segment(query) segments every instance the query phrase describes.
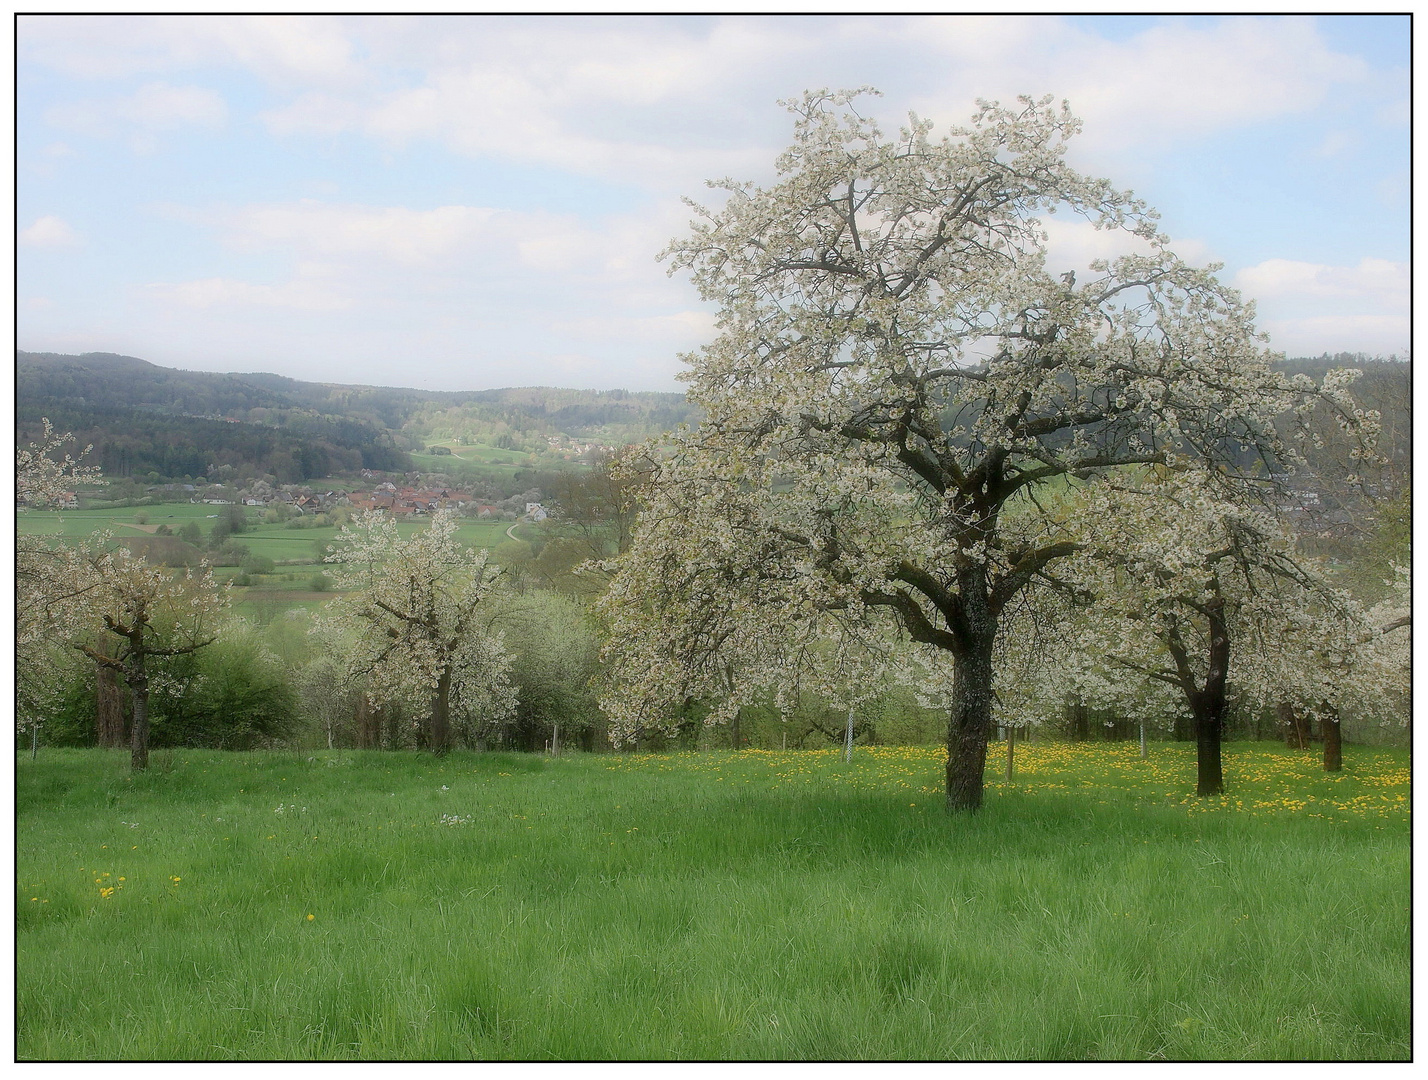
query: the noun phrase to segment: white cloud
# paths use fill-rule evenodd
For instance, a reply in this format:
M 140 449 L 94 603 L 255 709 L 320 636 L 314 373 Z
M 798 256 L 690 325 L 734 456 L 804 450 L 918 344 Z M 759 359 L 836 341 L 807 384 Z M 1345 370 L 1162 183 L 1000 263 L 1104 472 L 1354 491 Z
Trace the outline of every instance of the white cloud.
M 392 267 L 424 273 L 458 273 L 507 279 L 514 275 L 540 275 L 550 290 L 569 278 L 626 290 L 665 279 L 654 257 L 689 215 L 686 209 L 671 199 L 636 214 L 584 221 L 572 214 L 451 205 L 422 210 L 405 207 L 334 203 L 312 198 L 300 201 L 203 210 L 170 206 L 157 208 L 166 216 L 216 231 L 228 247 L 245 252 L 288 252 L 297 260 L 315 260 L 342 267 L 350 274 L 370 275 Z
M 1403 353 L 1410 343 L 1410 269 L 1407 263 L 1365 257 L 1355 266 L 1335 266 L 1275 258 L 1238 272 L 1233 284 L 1257 304 L 1262 328 L 1269 332 L 1274 348 L 1293 354 L 1318 354 L 1323 352 L 1358 351 L 1378 354 Z
M 386 370 L 393 358 L 418 356 L 431 385 L 462 387 L 561 382 L 583 386 L 673 389 L 677 352 L 696 347 L 712 335 L 711 316 L 691 308 L 689 287 L 668 278 L 653 257 L 688 212 L 672 200 L 642 213 L 583 222 L 571 215 L 452 205 L 430 209 L 303 201 L 203 210 L 163 207 L 164 215 L 214 232 L 227 246 L 270 263 L 276 258 L 286 265 L 285 284 L 274 285 L 228 274 L 146 286 L 139 294 L 154 326 L 260 343 L 262 355 L 290 355 L 295 341 L 321 335 L 327 353 L 344 356 L 344 371 L 303 376 L 352 381 L 414 381 L 416 374 Z
M 1082 150 L 1124 151 L 1310 110 L 1338 85 L 1366 77 L 1362 61 L 1330 50 L 1312 19 L 1225 18 L 1209 24 L 1170 22 L 1123 41 L 1107 41 L 1054 16 L 925 16 L 921 17 L 479 18 L 238 16 L 193 18 L 26 17 L 20 21 L 19 48 L 23 58 L 81 77 L 187 70 L 217 64 L 247 70 L 289 96 L 263 115 L 274 132 L 291 135 L 354 131 L 395 146 L 416 139 L 434 139 L 464 154 L 555 166 L 580 173 L 684 191 L 711 175 L 762 176 L 787 133 L 787 120 L 771 105 L 808 87 L 879 83 L 889 94 L 886 119 L 900 122 L 902 100 L 945 124 L 965 122 L 975 98 L 1049 92 L 1068 99 L 1087 123 Z
M 227 118 L 227 107 L 222 97 L 211 89 L 197 86 L 173 86 L 163 82 L 145 84 L 131 95 L 109 98 L 93 98 L 55 106 L 45 112 L 45 118 L 51 125 L 93 137 L 105 137 L 126 133 L 135 149 L 145 152 L 152 150 L 158 135 L 187 127 L 214 130 L 223 127 Z
M 1220 131 L 1312 110 L 1339 85 L 1364 81 L 1368 70 L 1360 59 L 1331 51 L 1311 19 L 1230 17 L 1208 25 L 1179 22 L 1158 25 L 1122 41 L 1110 41 L 1053 18 L 996 16 L 974 22 L 932 17 L 909 23 L 904 36 L 925 64 L 937 50 L 954 59 L 938 85 L 926 88 L 917 98 L 917 111 L 936 118 L 961 118 L 973 96 L 1011 101 L 1019 94 L 1052 94 L 1067 101 L 1086 126 L 1074 150 L 1078 160 L 1107 154 L 1120 158 Z
M 1261 328 L 1269 334 L 1273 348 L 1292 356 L 1345 352 L 1364 353 L 1376 356 L 1407 356 L 1411 345 L 1410 322 L 1408 316 L 1341 315 L 1288 319 L 1261 319 Z
M 1381 310 L 1406 310 L 1409 302 L 1410 271 L 1409 264 L 1374 258 L 1363 258 L 1356 267 L 1340 267 L 1283 259 L 1272 259 L 1239 271 L 1234 278 L 1235 286 L 1256 299 L 1279 301 L 1302 301 L 1317 304 L 1327 300 L 1348 301 L 1370 305 Z
M 184 16 L 34 15 L 19 18 L 16 47 L 23 58 L 78 79 L 119 78 L 151 73 L 181 71 L 218 64 L 248 69 L 272 84 L 291 86 L 319 83 L 343 84 L 358 81 L 362 76 L 343 22 L 324 16 L 267 15 L 249 16 Z
M 1047 238 L 1047 271 L 1058 274 L 1068 269 L 1082 272 L 1095 260 L 1112 260 L 1126 254 L 1149 254 L 1152 246 L 1140 237 L 1121 229 L 1097 229 L 1085 219 L 1061 215 L 1043 217 L 1042 222 Z M 1201 241 L 1190 238 L 1171 239 L 1168 248 L 1189 264 L 1202 265 L 1209 261 L 1208 247 Z
M 150 297 L 161 302 L 189 308 L 204 309 L 220 306 L 231 307 L 284 308 L 308 312 L 337 312 L 353 307 L 352 300 L 311 281 L 298 279 L 281 286 L 255 284 L 222 278 L 209 278 L 173 284 L 155 283 L 144 287 Z
M 1327 158 L 1342 155 L 1359 149 L 1363 142 L 1362 138 L 1357 132 L 1342 130 L 1334 130 L 1327 133 L 1315 151 L 1318 156 Z
M 57 216 L 47 215 L 39 218 L 19 233 L 18 240 L 22 245 L 43 248 L 60 248 L 75 247 L 80 244 L 80 237 L 67 222 Z
M 290 248 L 304 257 L 330 257 L 387 260 L 405 267 L 440 262 L 471 248 L 491 232 L 499 212 L 486 207 L 446 206 L 423 212 L 400 207 L 377 207 L 334 204 L 313 199 L 294 203 L 250 206 L 218 216 L 228 244 L 240 249 L 265 250 L 279 247 Z
M 672 314 L 637 317 L 596 316 L 572 320 L 557 320 L 550 325 L 553 331 L 570 336 L 589 339 L 668 344 L 674 349 L 688 349 L 712 340 L 716 332 L 714 315 L 710 312 L 690 310 Z

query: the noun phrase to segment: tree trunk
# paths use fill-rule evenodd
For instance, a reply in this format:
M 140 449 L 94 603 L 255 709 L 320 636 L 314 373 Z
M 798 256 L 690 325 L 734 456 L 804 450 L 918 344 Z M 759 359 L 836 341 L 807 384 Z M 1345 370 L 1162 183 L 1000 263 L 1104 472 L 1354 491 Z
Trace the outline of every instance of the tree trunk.
M 1337 772 L 1342 770 L 1342 740 L 1339 713 L 1325 702 L 1326 711 L 1321 722 L 1321 729 L 1323 740 L 1323 767 L 1326 772 Z
M 1227 709 L 1228 676 L 1230 657 L 1230 640 L 1220 604 L 1213 602 L 1208 605 L 1209 641 L 1209 654 L 1203 690 L 1195 696 L 1192 706 L 1195 717 L 1195 733 L 1197 748 L 1197 796 L 1221 795 L 1224 788 L 1221 748 L 1223 724 Z
M 1089 718 L 1089 710 L 1085 702 L 1078 698 L 1071 701 L 1068 706 L 1071 734 L 1072 741 L 1089 741 L 1090 737 Z
M 854 710 L 850 708 L 848 715 L 845 734 L 845 763 L 850 763 L 852 753 L 854 737 Z
M 439 756 L 443 756 L 451 750 L 450 708 L 451 675 L 449 667 L 442 670 L 432 702 L 430 741 L 432 751 Z
M 1276 714 L 1287 746 L 1303 750 L 1307 749 L 1308 741 L 1307 734 L 1302 719 L 1291 704 L 1287 702 L 1280 702 L 1276 707 Z
M 970 645 L 962 654 L 954 654 L 954 685 L 947 740 L 946 803 L 949 812 L 965 811 L 974 812 L 982 806 L 984 768 L 992 724 L 992 652 L 996 629 L 995 623 L 987 615 Z
M 125 745 L 125 696 L 117 671 L 106 665 L 96 663 L 96 729 L 97 745 L 102 748 L 118 748 Z
M 1221 749 L 1221 729 L 1223 713 L 1223 702 L 1217 711 L 1211 703 L 1206 703 L 1204 713 L 1197 707 L 1195 718 L 1195 731 L 1197 750 L 1197 796 L 1217 795 L 1223 793 L 1223 775 Z
M 147 769 L 149 756 L 149 731 L 148 708 L 149 693 L 146 679 L 141 674 L 137 682 L 130 683 L 133 701 L 133 719 L 131 735 L 131 771 L 142 771 Z
M 360 749 L 368 749 L 373 748 L 375 744 L 372 731 L 373 711 L 368 696 L 364 693 L 358 696 L 355 708 L 354 722 L 356 747 Z
M 731 721 L 731 748 L 736 751 L 740 750 L 741 737 L 742 739 L 740 721 L 742 710 L 740 707 L 735 713 Z

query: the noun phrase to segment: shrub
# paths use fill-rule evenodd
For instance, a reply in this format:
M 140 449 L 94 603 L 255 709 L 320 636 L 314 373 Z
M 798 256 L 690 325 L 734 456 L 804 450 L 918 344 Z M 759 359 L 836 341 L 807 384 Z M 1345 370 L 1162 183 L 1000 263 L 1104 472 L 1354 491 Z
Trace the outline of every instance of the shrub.
M 241 629 L 222 638 L 200 653 L 178 659 L 154 682 L 152 728 L 152 742 L 158 746 L 204 746 L 227 749 L 248 749 L 282 740 L 294 731 L 297 720 L 297 698 L 284 666 L 251 629 Z

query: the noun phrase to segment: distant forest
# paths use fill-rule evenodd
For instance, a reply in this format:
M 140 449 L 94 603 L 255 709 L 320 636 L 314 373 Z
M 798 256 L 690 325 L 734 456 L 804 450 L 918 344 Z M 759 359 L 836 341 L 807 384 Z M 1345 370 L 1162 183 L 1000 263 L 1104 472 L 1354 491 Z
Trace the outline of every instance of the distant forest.
M 271 475 L 284 484 L 361 471 L 404 472 L 415 468 L 408 454 L 434 438 L 566 435 L 615 443 L 635 441 L 688 422 L 693 412 L 681 394 L 536 388 L 449 392 L 305 382 L 271 374 L 221 374 L 168 369 L 136 358 L 104 353 L 72 355 L 18 352 L 16 362 L 17 438 L 21 445 L 36 438 L 46 416 L 58 430 L 74 432 L 80 446 L 93 445 L 91 458 L 108 476 L 170 480 L 206 475 L 213 467 L 232 466 L 237 476 Z
M 414 472 L 411 454 L 432 441 L 536 446 L 557 435 L 610 446 L 634 442 L 698 420 L 698 412 L 678 393 L 522 388 L 453 392 L 305 382 L 271 374 L 222 374 L 166 369 L 136 358 L 104 353 L 74 355 L 16 352 L 17 434 L 20 445 L 35 440 L 46 416 L 59 431 L 72 431 L 107 476 L 153 482 L 203 477 L 216 467 L 230 466 L 235 477 L 273 476 L 279 483 L 298 483 L 361 471 Z M 1284 361 L 1282 368 L 1320 378 L 1332 367 L 1355 367 L 1364 372 L 1354 391 L 1365 407 L 1381 411 L 1384 428 L 1382 449 L 1391 461 L 1388 471 L 1406 476 L 1411 466 L 1411 376 L 1407 362 L 1342 353 Z

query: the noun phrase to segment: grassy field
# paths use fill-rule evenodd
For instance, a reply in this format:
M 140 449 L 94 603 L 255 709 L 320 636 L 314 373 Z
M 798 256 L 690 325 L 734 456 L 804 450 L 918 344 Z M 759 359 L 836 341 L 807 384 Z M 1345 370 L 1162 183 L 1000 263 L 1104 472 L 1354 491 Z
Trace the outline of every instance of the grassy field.
M 1261 744 L 1227 748 L 1228 797 L 1194 800 L 1191 751 L 1158 745 L 1144 763 L 1128 745 L 1025 745 L 1012 784 L 990 775 L 986 808 L 976 817 L 949 818 L 940 808 L 940 750 L 859 747 L 850 766 L 835 751 L 544 757 L 499 754 L 235 753 L 160 751 L 150 772 L 131 779 L 122 753 L 52 750 L 17 760 L 17 1055 L 22 1059 L 666 1059 L 1406 1059 L 1410 1053 L 1408 754 L 1350 747 L 1346 772 L 1327 778 L 1310 757 Z
M 234 591 L 233 602 L 239 612 L 251 615 L 276 605 L 286 608 L 319 606 L 331 598 L 332 594 L 311 591 L 312 577 L 323 570 L 316 547 L 329 544 L 339 531 L 334 527 L 293 529 L 281 524 L 260 524 L 258 513 L 250 511 L 250 520 L 256 522 L 232 539 L 248 548 L 251 555 L 271 559 L 278 566 L 274 574 L 252 576 L 252 585 Z M 137 507 L 75 510 L 58 512 L 33 511 L 17 514 L 17 530 L 20 535 L 57 537 L 74 543 L 99 531 L 109 531 L 115 540 L 153 535 L 158 525 L 168 525 L 173 532 L 194 521 L 206 535 L 210 533 L 220 507 L 182 503 L 168 503 Z M 468 519 L 461 522 L 456 537 L 466 545 L 491 549 L 508 540 L 509 523 Z M 399 534 L 406 538 L 427 527 L 425 521 L 398 523 Z M 229 581 L 239 573 L 238 566 L 216 567 L 214 572 L 219 581 Z
M 169 503 L 137 507 L 74 510 L 57 512 L 31 511 L 17 515 L 17 530 L 20 535 L 62 537 L 69 540 L 83 539 L 100 530 L 108 530 L 118 539 L 154 534 L 156 527 L 165 523 L 173 531 L 195 521 L 206 536 L 211 530 L 219 507 L 181 503 Z M 260 514 L 250 508 L 249 516 L 252 523 L 246 531 L 233 537 L 234 541 L 247 545 L 252 554 L 268 557 L 279 563 L 314 559 L 314 542 L 329 543 L 338 531 L 334 528 L 289 528 L 284 524 L 272 525 L 260 523 Z M 472 546 L 493 547 L 506 540 L 509 523 L 466 519 L 461 522 L 457 535 L 461 541 Z M 402 521 L 397 527 L 404 538 L 425 528 L 427 523 Z

